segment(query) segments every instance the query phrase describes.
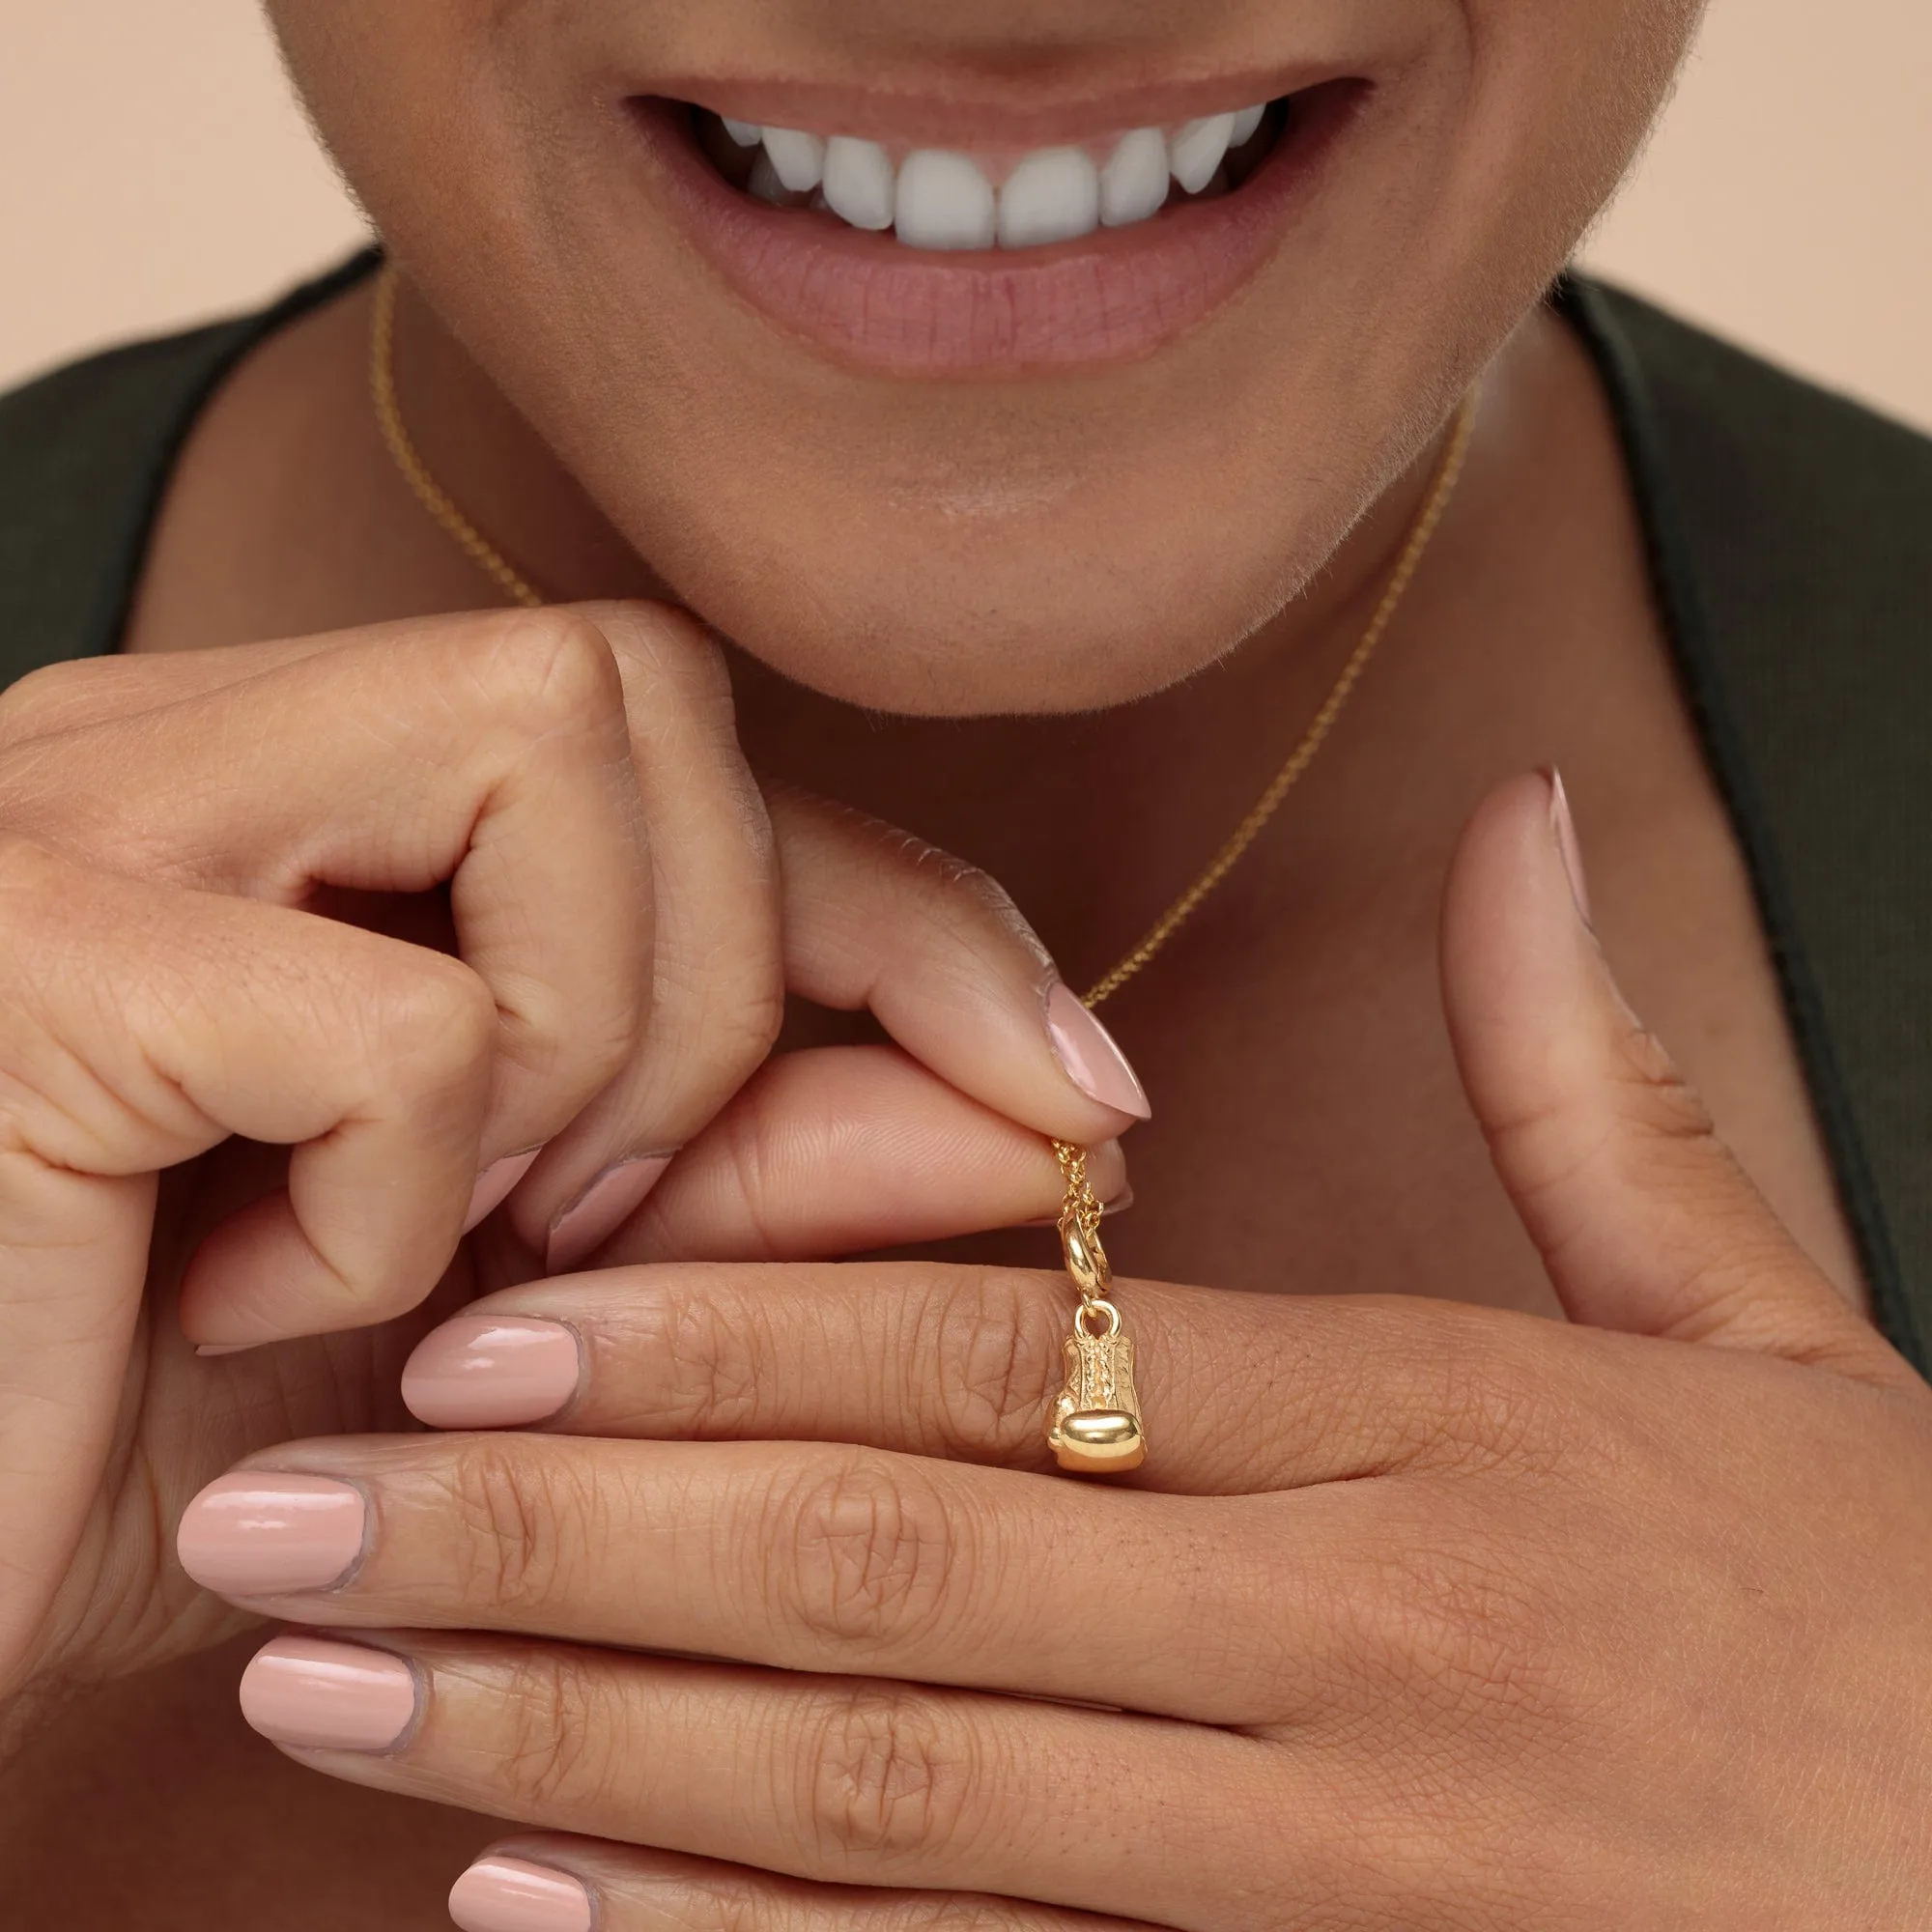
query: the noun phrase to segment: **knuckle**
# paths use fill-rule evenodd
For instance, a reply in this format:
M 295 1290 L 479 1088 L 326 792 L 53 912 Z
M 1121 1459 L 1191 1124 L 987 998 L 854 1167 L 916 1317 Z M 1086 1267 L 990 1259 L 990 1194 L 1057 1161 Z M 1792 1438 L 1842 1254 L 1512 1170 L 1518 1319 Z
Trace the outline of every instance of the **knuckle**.
M 626 1776 L 630 1714 L 620 1689 L 607 1670 L 565 1650 L 532 1646 L 514 1662 L 504 1706 L 507 1730 L 499 1765 L 513 1814 L 535 1818 L 598 1810 L 618 1798 L 630 1781 Z
M 551 1452 L 550 1445 L 528 1445 L 482 1436 L 463 1443 L 447 1466 L 448 1508 L 459 1532 L 449 1581 L 459 1604 L 488 1605 L 509 1613 L 530 1613 L 582 1597 L 589 1552 L 603 1547 L 607 1524 L 596 1482 L 583 1480 L 575 1458 Z
M 756 1333 L 713 1295 L 668 1291 L 659 1304 L 652 1355 L 665 1366 L 661 1397 L 654 1404 L 646 1427 L 663 1428 L 675 1436 L 706 1439 L 734 1436 L 753 1426 L 759 1411 L 761 1392 Z
M 971 1800 L 978 1783 L 969 1735 L 944 1721 L 936 1699 L 910 1687 L 866 1682 L 832 1700 L 803 1756 L 805 1831 L 821 1861 L 837 1866 L 862 1861 L 867 1868 L 915 1862 L 935 1849 L 956 1845 L 969 1828 Z
M 485 1096 L 497 1039 L 497 1002 L 482 978 L 463 962 L 437 952 L 377 942 L 374 967 L 358 983 L 374 991 L 364 1057 L 374 1090 L 417 1108 Z
M 688 611 L 666 604 L 647 602 L 615 603 L 591 601 L 575 607 L 582 617 L 598 626 L 621 669 L 640 680 L 634 696 L 644 696 L 644 682 L 655 691 L 673 690 L 684 704 L 728 725 L 733 710 L 733 690 L 724 655 L 704 624 Z
M 967 1272 L 936 1293 L 921 1317 L 925 1333 L 917 1338 L 916 1359 L 931 1364 L 938 1421 L 946 1448 L 1008 1458 L 1036 1445 L 1044 1410 L 1062 1377 L 1063 1325 L 1042 1294 L 1037 1277 L 1017 1270 L 986 1269 Z
M 1548 1473 L 1574 1440 L 1576 1418 L 1568 1396 L 1551 1385 L 1547 1358 L 1537 1347 L 1512 1347 L 1505 1338 L 1491 1336 L 1480 1350 L 1445 1352 L 1438 1405 L 1434 1415 L 1419 1413 L 1412 1418 L 1424 1438 L 1417 1447 L 1437 1446 L 1436 1465 L 1452 1464 L 1467 1468 L 1509 1467 L 1521 1474 Z
M 776 1565 L 777 1612 L 829 1644 L 865 1653 L 905 1643 L 929 1631 L 947 1607 L 960 1568 L 956 1531 L 937 1492 L 906 1464 L 863 1453 L 804 1478 L 780 1485 L 775 1491 L 766 1547 L 781 1553 Z
M 1515 1549 L 1502 1554 L 1474 1537 L 1456 1538 L 1439 1521 L 1393 1546 L 1350 1580 L 1341 1618 L 1352 1678 L 1366 1682 L 1378 1696 L 1397 1695 L 1417 1716 L 1463 1721 L 1471 1710 L 1547 1709 L 1560 1681 L 1565 1639 L 1563 1613 L 1534 1579 L 1540 1572 Z
M 581 612 L 558 609 L 514 612 L 483 625 L 475 638 L 476 673 L 490 698 L 531 738 L 624 717 L 623 686 L 613 655 L 601 630 Z
M 374 1042 L 374 1063 L 393 1088 L 405 1093 L 437 1092 L 468 1084 L 488 1068 L 497 1025 L 497 1009 L 489 986 L 475 971 L 457 959 L 423 950 L 383 946 L 376 985 L 380 1038 Z
M 1634 1020 L 1619 1032 L 1612 1070 L 1625 1101 L 1625 1117 L 1642 1131 L 1667 1142 L 1697 1141 L 1714 1137 L 1714 1122 L 1702 1096 L 1690 1086 L 1658 1037 Z

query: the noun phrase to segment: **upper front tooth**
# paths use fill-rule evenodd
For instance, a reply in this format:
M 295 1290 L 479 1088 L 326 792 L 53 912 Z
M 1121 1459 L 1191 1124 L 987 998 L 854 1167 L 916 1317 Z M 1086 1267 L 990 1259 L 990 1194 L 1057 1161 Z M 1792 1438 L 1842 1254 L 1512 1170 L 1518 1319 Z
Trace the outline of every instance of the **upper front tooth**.
M 1099 222 L 1100 201 L 1099 176 L 1091 158 L 1079 148 L 1065 147 L 1036 152 L 1020 161 L 1000 191 L 998 236 L 1004 248 L 1024 248 L 1081 237 L 1093 232 Z
M 1136 129 L 1122 140 L 1100 174 L 1100 219 L 1108 226 L 1127 225 L 1150 217 L 1163 206 L 1169 189 L 1170 170 L 1167 141 L 1159 128 Z
M 1245 145 L 1258 130 L 1266 110 L 1266 102 L 1245 108 L 1236 115 L 1229 142 L 1230 149 L 1237 149 Z
M 769 128 L 763 130 L 763 142 L 777 174 L 786 188 L 794 192 L 808 191 L 817 186 L 824 176 L 828 146 L 821 136 L 801 130 Z
M 962 154 L 920 149 L 909 156 L 898 170 L 895 220 L 899 240 L 911 246 L 933 249 L 978 249 L 993 247 L 997 237 L 996 194 L 989 180 L 977 163 Z
M 1171 164 L 1174 177 L 1187 193 L 1199 193 L 1212 180 L 1228 151 L 1236 116 L 1225 113 L 1189 122 L 1171 138 Z
M 895 186 L 894 165 L 883 147 L 872 141 L 836 135 L 826 145 L 823 181 L 824 193 L 831 209 L 854 227 L 881 232 L 894 224 L 895 211 Z
M 762 127 L 721 115 L 722 124 L 729 136 L 738 146 L 750 148 L 759 145 L 764 138 L 765 131 Z

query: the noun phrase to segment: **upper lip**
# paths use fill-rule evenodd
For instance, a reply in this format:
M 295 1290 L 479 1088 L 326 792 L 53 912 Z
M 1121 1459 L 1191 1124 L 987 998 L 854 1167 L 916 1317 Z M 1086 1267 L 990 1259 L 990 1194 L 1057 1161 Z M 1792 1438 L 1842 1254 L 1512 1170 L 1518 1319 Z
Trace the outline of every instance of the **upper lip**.
M 1167 126 L 1272 99 L 1351 73 L 1347 64 L 1302 62 L 1103 89 L 1025 79 L 950 78 L 944 91 L 739 75 L 696 74 L 656 78 L 648 92 L 694 104 L 746 123 L 856 136 L 887 144 L 1021 149 L 1063 142 L 1079 143 L 1145 126 Z

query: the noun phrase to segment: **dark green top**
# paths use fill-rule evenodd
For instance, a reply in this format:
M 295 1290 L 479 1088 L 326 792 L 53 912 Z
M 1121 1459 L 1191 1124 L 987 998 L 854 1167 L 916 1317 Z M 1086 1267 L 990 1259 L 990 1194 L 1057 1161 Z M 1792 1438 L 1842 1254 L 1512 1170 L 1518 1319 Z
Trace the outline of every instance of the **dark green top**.
M 1748 868 L 1809 1090 L 1883 1326 L 1922 1371 L 1932 1370 L 1932 441 L 1758 361 L 1629 296 L 1581 279 L 1566 279 L 1552 298 L 1591 352 L 1613 408 L 1643 528 L 1658 612 Z M 117 649 L 156 511 L 175 460 L 201 409 L 242 355 L 265 336 L 370 271 L 366 255 L 260 315 L 112 352 L 56 372 L 0 400 L 0 685 L 49 663 Z

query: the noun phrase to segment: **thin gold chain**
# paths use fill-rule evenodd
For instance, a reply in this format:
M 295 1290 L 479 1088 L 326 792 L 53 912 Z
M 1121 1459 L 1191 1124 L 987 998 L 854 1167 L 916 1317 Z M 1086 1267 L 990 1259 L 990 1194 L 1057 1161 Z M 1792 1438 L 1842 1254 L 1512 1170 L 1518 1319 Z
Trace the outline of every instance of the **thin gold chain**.
M 1072 1217 L 1090 1242 L 1096 1240 L 1104 1209 L 1089 1179 L 1087 1151 L 1058 1140 L 1051 1143 L 1066 1188 L 1063 1218 Z
M 1141 972 L 1242 859 L 1318 755 L 1338 721 L 1404 601 L 1455 492 L 1466 459 L 1476 414 L 1473 391 L 1463 404 L 1425 501 L 1415 518 L 1386 587 L 1365 630 L 1295 747 L 1253 806 L 1205 869 L 1161 915 L 1140 942 L 1081 998 L 1090 1010 L 1101 1004 Z
M 1138 944 L 1081 998 L 1087 1009 L 1097 1007 L 1142 971 L 1243 858 L 1315 759 L 1333 729 L 1404 601 L 1455 492 L 1466 459 L 1477 414 L 1473 391 L 1462 406 L 1428 494 L 1411 526 L 1386 587 L 1365 630 L 1288 759 L 1204 870 L 1160 916 Z M 397 396 L 393 355 L 397 278 L 392 266 L 385 265 L 376 280 L 371 329 L 370 390 L 378 425 L 390 457 L 424 509 L 514 604 L 537 609 L 548 601 L 469 520 L 437 481 L 410 438 Z
M 535 609 L 549 602 L 469 521 L 436 480 L 414 445 L 403 418 L 396 391 L 394 343 L 397 280 L 393 266 L 385 263 L 377 277 L 372 313 L 369 375 L 371 397 L 379 429 L 391 459 L 424 509 L 515 605 Z

